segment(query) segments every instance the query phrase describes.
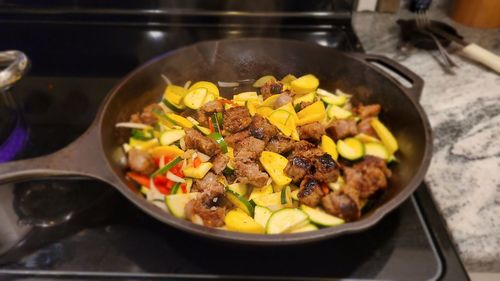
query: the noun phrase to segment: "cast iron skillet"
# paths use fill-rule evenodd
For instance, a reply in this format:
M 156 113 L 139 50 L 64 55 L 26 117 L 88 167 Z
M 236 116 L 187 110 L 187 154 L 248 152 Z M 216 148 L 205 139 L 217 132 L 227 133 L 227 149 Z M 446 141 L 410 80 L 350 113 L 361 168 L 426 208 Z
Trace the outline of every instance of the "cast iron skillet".
M 422 89 L 424 81 L 404 67 L 384 57 L 364 54 L 343 53 L 330 48 L 288 40 L 254 38 L 203 42 L 167 53 L 144 64 L 125 77 L 106 97 L 92 125 L 83 135 L 70 145 L 50 155 L 0 165 L 0 183 L 44 177 L 56 177 L 86 176 L 106 182 L 113 186 L 144 212 L 164 223 L 194 234 L 214 239 L 256 245 L 295 244 L 321 240 L 348 233 L 361 231 L 372 226 L 407 199 L 421 182 L 431 160 L 431 129 L 426 115 L 414 98 Z M 381 103 L 383 110 L 381 117 L 394 133 L 400 145 L 399 162 L 394 167 L 389 189 L 384 195 L 379 204 L 358 221 L 302 234 L 272 235 L 258 235 L 237 233 L 200 226 L 187 221 L 175 218 L 156 207 L 137 194 L 133 184 L 125 178 L 120 135 L 124 129 L 115 129 L 115 123 L 126 121 L 132 113 L 140 111 L 145 105 L 159 101 L 165 87 L 161 74 L 166 75 L 172 82 L 180 84 L 188 80 L 229 81 L 259 77 L 266 74 L 272 74 L 279 77 L 289 73 L 300 75 L 313 72 L 320 79 L 322 88 L 329 89 L 339 88 L 345 92 L 354 94 L 356 99 L 364 103 Z M 407 88 L 373 63 L 385 66 L 409 82 L 412 86 Z

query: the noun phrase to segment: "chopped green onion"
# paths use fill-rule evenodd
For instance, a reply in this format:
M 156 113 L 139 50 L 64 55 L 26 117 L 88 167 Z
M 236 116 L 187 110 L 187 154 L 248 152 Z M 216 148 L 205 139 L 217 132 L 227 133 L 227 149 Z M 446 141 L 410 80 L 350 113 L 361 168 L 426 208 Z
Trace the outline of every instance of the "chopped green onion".
M 176 165 L 183 159 L 179 156 L 177 157 L 168 163 L 163 167 L 154 172 L 150 177 L 154 177 L 161 174 L 165 174 L 167 172 Z
M 171 190 L 170 194 L 175 194 L 177 193 L 179 188 L 181 184 L 182 183 L 176 182 L 173 186 Z
M 207 136 L 212 139 L 218 143 L 223 153 L 227 153 L 228 151 L 227 145 L 221 134 L 217 132 L 214 132 Z
M 149 140 L 153 138 L 152 132 L 151 131 L 147 131 L 143 130 L 133 129 L 131 137 L 138 140 Z
M 211 121 L 214 128 L 214 132 L 220 134 L 221 131 L 220 128 L 217 116 L 217 114 L 215 114 L 211 116 Z
M 216 114 L 215 114 L 219 125 L 223 124 L 223 116 L 221 112 L 216 112 Z

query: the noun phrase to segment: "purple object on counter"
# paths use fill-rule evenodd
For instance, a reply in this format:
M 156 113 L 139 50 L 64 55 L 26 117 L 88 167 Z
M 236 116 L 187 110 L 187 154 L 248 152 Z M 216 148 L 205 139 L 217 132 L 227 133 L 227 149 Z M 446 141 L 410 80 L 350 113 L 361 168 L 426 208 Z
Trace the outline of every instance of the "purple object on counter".
M 27 141 L 28 137 L 28 133 L 26 129 L 23 125 L 20 119 L 17 119 L 16 125 L 11 133 L 4 143 L 0 145 L 0 163 L 3 163 L 12 160 L 24 147 Z

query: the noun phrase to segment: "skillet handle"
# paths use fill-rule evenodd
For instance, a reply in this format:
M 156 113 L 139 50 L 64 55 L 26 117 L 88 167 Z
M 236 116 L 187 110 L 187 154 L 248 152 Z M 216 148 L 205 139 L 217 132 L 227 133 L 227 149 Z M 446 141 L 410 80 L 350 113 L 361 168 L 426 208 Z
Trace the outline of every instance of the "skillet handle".
M 399 84 L 399 85 L 405 89 L 415 101 L 419 101 L 424 85 L 423 79 L 412 71 L 404 66 L 384 56 L 371 54 L 356 53 L 355 56 L 371 64 L 374 68 L 385 76 Z
M 70 177 L 88 177 L 98 179 L 109 183 L 113 183 L 113 177 L 111 172 L 104 160 L 104 157 L 101 152 L 96 126 L 93 126 L 76 140 L 64 148 L 51 154 L 35 158 L 9 162 L 0 165 L 0 184 L 43 178 L 62 177 L 66 178 Z

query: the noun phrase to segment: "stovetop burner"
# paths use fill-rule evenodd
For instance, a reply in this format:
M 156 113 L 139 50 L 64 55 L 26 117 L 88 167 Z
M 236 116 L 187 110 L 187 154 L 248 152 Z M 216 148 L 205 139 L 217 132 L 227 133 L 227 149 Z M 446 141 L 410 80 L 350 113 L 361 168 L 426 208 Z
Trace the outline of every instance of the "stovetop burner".
M 157 222 L 137 209 L 112 188 L 102 183 L 89 180 L 39 180 L 0 187 L 0 276 L 21 277 L 34 277 L 38 280 L 52 280 L 56 278 L 90 279 L 135 278 L 205 278 L 218 277 L 233 279 L 238 277 L 295 279 L 344 278 L 407 280 L 468 280 L 425 187 L 421 186 L 415 195 L 370 230 L 317 243 L 298 246 L 264 248 L 229 245 L 192 236 Z M 282 37 L 306 41 L 348 51 L 363 51 L 350 25 L 350 18 L 330 16 L 309 21 L 295 18 L 265 29 L 256 29 L 244 24 L 205 24 L 177 21 L 173 24 L 124 24 L 116 14 L 113 22 L 102 22 L 102 13 L 96 21 L 82 22 L 81 18 L 90 16 L 84 13 L 79 14 L 79 21 L 68 24 L 68 19 L 51 17 L 46 21 L 32 11 L 27 11 L 19 21 L 12 14 L 0 12 L 11 16 L 1 19 L 0 32 L 7 39 L 0 42 L 0 49 L 20 49 L 32 59 L 32 71 L 12 89 L 12 95 L 21 107 L 29 138 L 23 151 L 17 154 L 17 158 L 27 158 L 47 154 L 63 147 L 83 133 L 93 119 L 102 99 L 118 80 L 135 67 L 157 55 L 201 40 L 225 38 L 260 36 Z M 272 15 L 274 21 L 288 15 Z M 208 17 L 215 15 L 211 12 L 201 16 Z M 29 21 L 26 14 L 34 16 Z

